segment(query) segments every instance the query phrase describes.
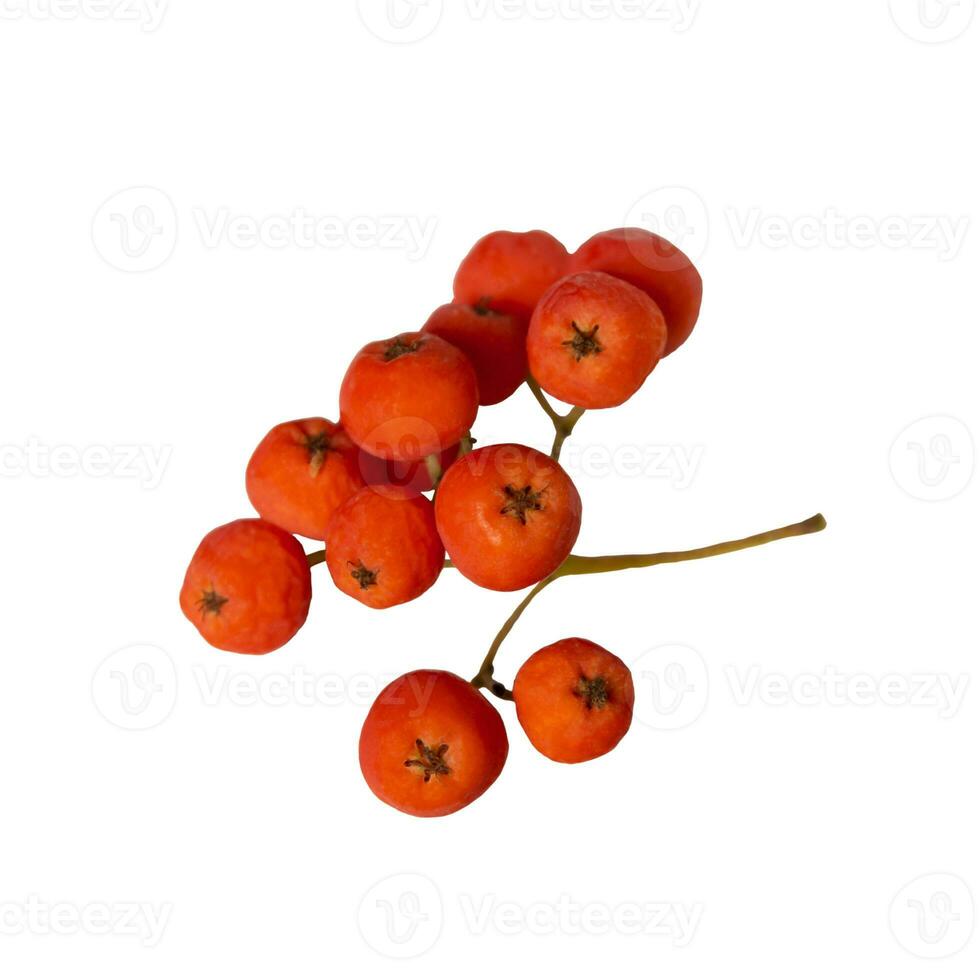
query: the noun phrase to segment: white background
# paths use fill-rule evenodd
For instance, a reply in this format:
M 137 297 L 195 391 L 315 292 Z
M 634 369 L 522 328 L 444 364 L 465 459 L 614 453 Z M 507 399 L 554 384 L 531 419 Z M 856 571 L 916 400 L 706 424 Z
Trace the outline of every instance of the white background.
M 978 893 L 976 622 L 978 344 L 975 101 L 980 23 L 969 23 L 974 5 L 902 2 L 634 4 L 607 0 L 393 3 L 329 3 L 172 0 L 168 9 L 68 0 L 4 0 L 0 29 L 0 314 L 5 372 L 0 392 L 2 590 L 0 964 L 4 977 L 233 977 L 594 975 L 968 978 L 980 965 L 972 902 Z M 586 504 L 578 553 L 693 547 L 826 513 L 827 533 L 709 562 L 560 582 L 531 607 L 498 658 L 504 681 L 542 644 L 584 634 L 636 664 L 638 699 L 634 730 L 611 756 L 581 767 L 557 767 L 533 752 L 504 703 L 512 753 L 500 781 L 476 805 L 446 820 L 414 821 L 376 802 L 358 772 L 355 741 L 373 691 L 400 671 L 432 665 L 470 676 L 518 597 L 483 592 L 449 572 L 421 601 L 380 615 L 341 597 L 317 568 L 313 614 L 297 640 L 268 658 L 240 658 L 208 649 L 177 608 L 185 562 L 207 529 L 250 512 L 242 483 L 248 453 L 273 423 L 313 414 L 337 417 L 337 384 L 362 343 L 416 327 L 449 294 L 453 271 L 472 241 L 492 228 L 547 228 L 570 245 L 624 222 L 663 228 L 698 258 L 707 289 L 697 332 L 624 409 L 586 416 L 565 452 Z M 480 444 L 516 439 L 547 447 L 550 427 L 525 390 L 477 419 Z M 324 231 L 318 243 L 282 222 L 296 211 Z

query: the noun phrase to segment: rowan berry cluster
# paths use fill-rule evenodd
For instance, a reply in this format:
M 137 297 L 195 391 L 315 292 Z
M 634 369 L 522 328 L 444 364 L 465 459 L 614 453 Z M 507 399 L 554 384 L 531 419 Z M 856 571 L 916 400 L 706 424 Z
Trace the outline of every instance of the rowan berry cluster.
M 260 442 L 246 468 L 246 489 L 259 517 L 238 520 L 209 532 L 192 558 L 180 593 L 181 609 L 210 645 L 236 653 L 265 654 L 285 644 L 305 624 L 312 595 L 311 567 L 323 562 L 340 592 L 377 610 L 412 601 L 432 587 L 447 566 L 483 588 L 507 592 L 533 587 L 495 639 L 479 671 L 471 681 L 446 671 L 422 670 L 403 675 L 382 691 L 366 717 L 360 740 L 360 765 L 369 787 L 383 801 L 414 816 L 442 816 L 470 804 L 497 779 L 507 756 L 508 742 L 501 716 L 481 691 L 515 702 L 519 722 L 533 745 L 548 758 L 570 764 L 594 759 L 614 749 L 631 725 L 634 697 L 630 670 L 617 656 L 588 639 L 564 638 L 534 653 L 519 670 L 511 691 L 493 677 L 494 658 L 504 638 L 535 595 L 558 578 L 705 557 L 822 529 L 822 517 L 746 539 L 686 552 L 592 558 L 572 555 L 583 515 L 580 495 L 559 461 L 563 443 L 586 410 L 614 408 L 636 393 L 661 359 L 684 343 L 699 318 L 702 281 L 691 261 L 669 241 L 641 229 L 619 229 L 595 235 L 573 254 L 547 232 L 495 232 L 479 240 L 463 261 L 454 279 L 454 301 L 437 309 L 420 330 L 369 343 L 353 358 L 340 387 L 339 423 L 315 417 L 276 425 Z M 500 403 L 526 383 L 553 423 L 556 435 L 550 456 L 519 443 L 474 448 L 471 432 L 479 407 Z M 295 534 L 325 543 L 323 550 L 306 555 Z M 559 415 L 546 395 L 571 406 Z

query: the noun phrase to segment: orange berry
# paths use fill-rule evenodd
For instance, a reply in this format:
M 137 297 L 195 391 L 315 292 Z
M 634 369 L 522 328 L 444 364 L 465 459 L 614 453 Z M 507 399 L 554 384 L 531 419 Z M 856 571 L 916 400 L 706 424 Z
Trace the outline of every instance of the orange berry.
M 363 725 L 359 745 L 360 766 L 368 786 L 379 799 L 402 812 L 421 817 L 445 816 L 465 807 L 482 795 L 500 775 L 508 753 L 507 735 L 498 711 L 470 684 L 452 673 L 435 670 L 417 670 L 396 679 L 383 690 L 372 706 Z
M 280 647 L 293 637 L 306 620 L 311 599 L 311 576 L 306 556 L 298 541 L 284 530 L 261 519 L 240 519 L 211 531 L 200 543 L 188 567 L 180 595 L 181 609 L 209 644 L 223 650 L 246 654 L 265 654 Z
M 343 380 L 340 393 L 341 422 L 353 440 L 368 453 L 384 459 L 411 461 L 442 451 L 458 443 L 469 431 L 477 414 L 478 392 L 476 375 L 468 359 L 460 350 L 438 336 L 415 332 L 368 344 L 356 355 Z
M 486 306 L 501 313 L 514 313 L 528 319 L 541 296 L 549 286 L 566 273 L 570 257 L 563 244 L 545 231 L 516 232 L 496 231 L 481 238 L 462 261 L 454 279 L 454 298 L 457 303 Z
M 524 381 L 527 374 L 526 335 L 527 320 L 516 315 L 498 313 L 486 307 L 455 303 L 440 306 L 429 318 L 423 328 L 423 333 L 433 333 L 456 346 L 469 358 L 476 372 L 481 406 L 497 404 L 513 394 Z
M 668 335 L 664 356 L 673 352 L 688 339 L 699 317 L 703 289 L 701 277 L 690 259 L 673 244 L 660 236 L 641 228 L 619 228 L 597 234 L 582 245 L 570 259 L 568 271 L 572 273 L 584 271 L 602 271 L 622 279 L 641 289 L 658 304 L 666 320 Z
M 622 404 L 639 389 L 662 355 L 667 335 L 665 321 L 658 307 L 645 293 L 624 281 L 600 272 L 583 272 L 559 280 L 542 298 L 532 318 L 527 339 L 527 348 L 531 374 L 545 391 L 562 401 L 587 409 L 609 408 Z
M 608 753 L 618 744 L 630 727 L 634 701 L 634 689 L 629 668 L 616 656 L 593 642 L 576 637 L 559 641 L 536 652 L 521 667 L 514 682 L 513 693 L 519 721 L 534 747 L 550 759 L 564 763 L 584 762 Z
M 555 571 L 570 553 L 581 526 L 581 499 L 572 481 L 557 462 L 535 450 L 520 445 L 506 444 L 481 448 L 461 458 L 445 473 L 436 495 L 436 519 L 439 533 L 454 565 L 465 577 L 485 588 L 501 591 L 512 591 L 530 586 Z
M 346 594 L 372 608 L 386 608 L 418 598 L 434 584 L 442 570 L 445 552 L 436 528 L 433 505 L 427 498 L 414 490 L 392 487 L 366 487 L 339 508 L 329 524 L 325 540 L 327 566 L 335 585 Z
M 337 507 L 365 485 L 360 469 L 359 452 L 342 427 L 323 418 L 310 418 L 278 424 L 262 440 L 250 459 L 246 472 L 246 490 L 252 504 L 261 517 L 292 533 L 322 541 L 330 518 Z

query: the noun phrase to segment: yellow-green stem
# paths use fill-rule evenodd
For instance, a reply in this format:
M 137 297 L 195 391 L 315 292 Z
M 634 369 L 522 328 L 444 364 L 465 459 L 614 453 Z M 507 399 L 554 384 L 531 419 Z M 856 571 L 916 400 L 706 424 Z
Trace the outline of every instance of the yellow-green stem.
M 426 456 L 424 461 L 429 479 L 432 483 L 434 488 L 437 488 L 442 476 L 442 468 L 439 454 L 435 453 Z
M 603 573 L 708 558 L 760 546 L 775 541 L 822 531 L 827 526 L 823 514 L 817 514 L 805 521 L 747 537 L 697 549 L 646 554 L 618 555 L 591 557 L 572 555 L 553 573 L 535 586 L 518 606 L 501 628 L 490 647 L 478 673 L 470 682 L 478 688 L 485 688 L 499 697 L 512 701 L 512 693 L 493 677 L 494 660 L 499 648 L 520 617 L 537 595 L 553 582 L 565 576 Z
M 554 460 L 558 460 L 565 440 L 570 436 L 575 426 L 585 412 L 585 408 L 575 407 L 566 415 L 562 415 L 556 412 L 533 377 L 528 375 L 526 382 L 528 387 L 554 426 L 555 432 L 555 437 L 550 455 Z
M 577 423 L 585 413 L 585 409 L 579 407 L 575 407 L 556 424 L 556 433 L 550 456 L 555 460 L 559 460 L 562 448 L 566 439 L 571 435 L 574 428 Z

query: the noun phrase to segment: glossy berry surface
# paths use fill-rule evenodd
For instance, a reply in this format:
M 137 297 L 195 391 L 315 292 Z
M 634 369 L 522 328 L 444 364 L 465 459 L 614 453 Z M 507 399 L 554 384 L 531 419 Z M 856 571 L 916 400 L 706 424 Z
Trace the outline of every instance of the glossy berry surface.
M 359 757 L 362 774 L 373 793 L 382 801 L 403 812 L 420 817 L 444 816 L 464 808 L 484 793 L 499 776 L 509 751 L 505 728 L 498 712 L 470 683 L 451 673 L 438 670 L 417 670 L 399 677 L 382 691 L 368 713 L 360 735 Z
M 699 317 L 703 290 L 702 279 L 693 263 L 678 247 L 655 233 L 639 228 L 619 228 L 597 234 L 584 243 L 571 257 L 568 268 L 569 273 L 585 271 L 601 271 L 625 280 L 648 294 L 661 309 L 667 325 L 668 335 L 664 356 L 673 352 L 689 338 Z
M 515 314 L 499 313 L 484 306 L 453 303 L 440 306 L 429 318 L 423 328 L 423 333 L 434 333 L 459 348 L 469 359 L 477 373 L 480 405 L 493 405 L 505 400 L 523 383 L 528 370 L 526 348 L 527 320 Z
M 467 434 L 476 417 L 479 399 L 476 374 L 467 357 L 457 348 L 438 336 L 415 331 L 366 345 L 354 358 L 342 382 L 340 394 L 341 421 L 354 442 L 370 454 L 385 459 L 412 461 L 443 451 L 456 444 Z
M 527 587 L 554 572 L 570 553 L 581 527 L 581 499 L 571 479 L 557 462 L 533 449 L 512 443 L 481 448 L 459 459 L 444 476 L 436 496 L 436 517 L 439 533 L 455 568 L 472 581 L 486 588 L 501 591 L 511 591 Z
M 611 751 L 628 731 L 632 720 L 634 691 L 631 673 L 623 661 L 597 644 L 580 638 L 568 638 L 547 646 L 533 654 L 520 669 L 514 683 L 513 693 L 519 721 L 532 744 L 548 758 L 561 763 L 577 763 L 594 759 Z
M 280 647 L 293 637 L 306 620 L 311 600 L 311 576 L 307 558 L 299 542 L 284 530 L 263 520 L 254 518 L 234 521 L 213 530 L 201 541 L 188 567 L 180 594 L 181 609 L 209 644 L 223 650 L 246 654 L 265 654 Z
M 326 560 L 330 575 L 338 589 L 367 606 L 377 609 L 387 608 L 418 598 L 434 584 L 442 570 L 445 551 L 436 529 L 433 505 L 428 498 L 410 488 L 366 487 L 340 507 L 331 521 L 325 538 Z
M 538 230 L 526 232 L 496 231 L 481 238 L 462 261 L 454 279 L 454 298 L 457 303 L 484 305 L 499 312 L 516 314 L 528 319 L 543 293 L 568 271 L 570 257 L 563 244 L 547 232 Z
M 291 533 L 322 541 L 330 518 L 337 507 L 365 486 L 359 458 L 360 453 L 341 426 L 324 418 L 315 417 L 288 422 L 276 426 L 265 436 L 252 455 L 246 470 L 246 488 L 249 499 L 261 517 Z
M 531 374 L 545 391 L 562 401 L 586 409 L 610 408 L 622 404 L 640 388 L 663 354 L 667 335 L 666 324 L 659 308 L 645 293 L 626 282 L 601 272 L 586 272 L 569 276 L 557 282 L 542 298 L 532 318 L 527 339 L 527 348 Z

